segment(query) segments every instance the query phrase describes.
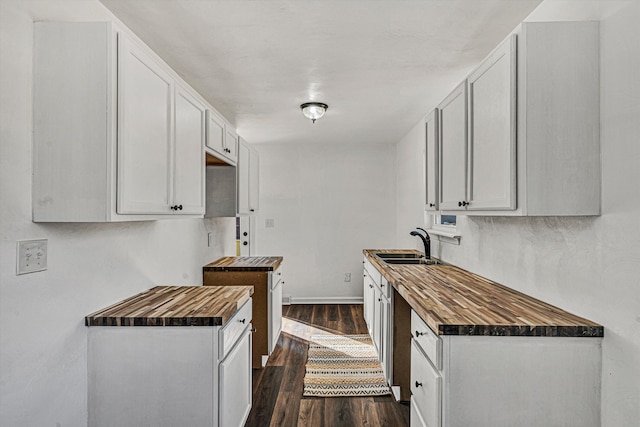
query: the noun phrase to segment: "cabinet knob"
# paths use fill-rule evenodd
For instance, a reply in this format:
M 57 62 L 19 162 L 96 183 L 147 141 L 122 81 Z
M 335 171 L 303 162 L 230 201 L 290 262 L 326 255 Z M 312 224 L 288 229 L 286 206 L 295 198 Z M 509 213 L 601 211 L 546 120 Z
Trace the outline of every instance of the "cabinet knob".
M 434 203 L 430 203 L 429 206 L 431 207 L 435 207 L 435 204 Z
M 415 332 L 415 336 L 418 337 L 424 335 L 426 335 L 426 333 L 422 333 L 416 330 Z
M 416 389 L 417 387 L 421 387 L 423 384 L 421 382 L 415 381 L 415 385 Z
M 369 284 L 369 287 L 372 288 L 373 288 L 373 285 Z
M 178 210 L 182 210 L 183 208 L 183 206 L 182 205 L 178 205 L 177 208 Z
M 255 209 L 250 209 L 251 212 L 255 212 Z
M 380 302 L 383 300 L 380 298 L 378 298 L 378 301 Z
M 247 232 L 243 232 L 243 236 L 248 236 L 248 233 Z
M 247 246 L 248 244 L 247 240 L 246 242 L 245 240 L 243 243 L 244 246 Z
M 257 332 L 257 328 L 253 328 L 250 330 L 252 333 L 256 333 Z
M 239 319 L 238 321 L 243 324 L 245 324 L 246 320 L 247 319 L 242 318 L 244 319 Z

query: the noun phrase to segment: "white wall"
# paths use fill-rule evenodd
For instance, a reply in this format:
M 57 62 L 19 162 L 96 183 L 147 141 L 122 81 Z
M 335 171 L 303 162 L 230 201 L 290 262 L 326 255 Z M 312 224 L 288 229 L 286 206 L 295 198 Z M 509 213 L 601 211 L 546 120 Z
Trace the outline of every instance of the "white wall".
M 96 0 L 54 0 L 38 1 L 0 0 L 0 225 L 0 424 L 4 427 L 49 426 L 87 426 L 87 376 L 85 315 L 155 285 L 201 285 L 201 266 L 222 255 L 235 253 L 235 223 L 233 219 L 207 220 L 180 220 L 116 224 L 35 224 L 31 222 L 31 191 L 32 37 L 34 20 L 110 20 L 115 18 Z M 16 276 L 16 240 L 46 237 L 49 245 L 48 271 Z M 215 247 L 207 248 L 207 231 L 215 233 Z
M 636 426 L 640 423 L 640 231 L 637 225 L 640 212 L 640 200 L 637 196 L 640 179 L 640 49 L 640 2 L 600 1 L 547 1 L 531 15 L 530 20 L 601 19 L 601 141 L 602 163 L 602 216 L 586 218 L 538 218 L 458 217 L 462 238 L 460 246 L 435 243 L 437 253 L 447 261 L 604 325 L 602 388 L 602 426 L 607 427 Z M 425 140 L 417 132 L 412 136 L 416 150 L 410 151 L 411 141 L 401 140 L 397 146 L 399 175 L 403 165 L 416 168 L 417 147 Z M 399 216 L 398 240 L 402 244 L 408 219 Z M 398 205 L 413 203 L 403 199 L 415 196 L 398 187 Z M 411 220 L 421 215 L 416 212 Z
M 394 146 L 351 143 L 343 144 L 333 143 L 320 146 L 308 144 L 257 144 L 256 148 L 260 154 L 260 209 L 257 218 L 257 255 L 284 255 L 284 295 L 291 295 L 295 302 L 362 301 L 362 248 L 393 247 L 395 243 L 395 190 Z M 265 219 L 274 219 L 275 228 L 265 228 Z M 351 273 L 352 282 L 344 283 L 344 273 Z

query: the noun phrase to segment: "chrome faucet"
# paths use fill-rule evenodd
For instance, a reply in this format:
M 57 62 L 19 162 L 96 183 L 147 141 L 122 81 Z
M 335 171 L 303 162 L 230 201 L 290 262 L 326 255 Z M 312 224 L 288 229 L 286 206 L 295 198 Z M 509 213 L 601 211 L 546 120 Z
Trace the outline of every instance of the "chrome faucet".
M 422 228 L 417 227 L 416 229 L 424 232 L 424 235 L 418 231 L 413 230 L 415 231 L 410 232 L 410 235 L 419 237 L 422 239 L 424 246 L 425 259 L 430 259 L 430 237 L 426 230 Z

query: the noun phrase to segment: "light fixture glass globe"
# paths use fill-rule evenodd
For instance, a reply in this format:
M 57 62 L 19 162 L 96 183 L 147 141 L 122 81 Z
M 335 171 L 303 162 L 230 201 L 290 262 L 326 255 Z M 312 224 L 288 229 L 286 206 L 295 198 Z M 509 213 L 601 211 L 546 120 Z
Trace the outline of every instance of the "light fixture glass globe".
M 315 123 L 315 121 L 323 116 L 328 108 L 327 104 L 316 102 L 312 102 L 308 103 L 305 103 L 300 106 L 304 115 Z

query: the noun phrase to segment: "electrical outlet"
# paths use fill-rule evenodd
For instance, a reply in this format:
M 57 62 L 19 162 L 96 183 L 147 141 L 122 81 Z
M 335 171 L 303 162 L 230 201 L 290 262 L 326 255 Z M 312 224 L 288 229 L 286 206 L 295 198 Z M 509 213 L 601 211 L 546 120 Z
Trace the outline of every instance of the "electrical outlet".
M 17 242 L 17 275 L 47 270 L 47 239 L 40 239 L 38 240 L 25 240 Z
M 344 282 L 350 282 L 351 280 L 351 273 L 345 273 L 344 278 Z

